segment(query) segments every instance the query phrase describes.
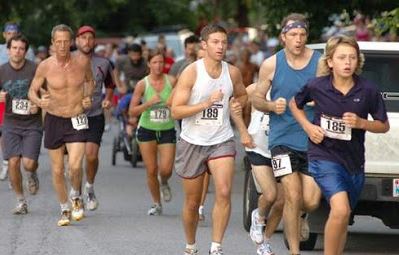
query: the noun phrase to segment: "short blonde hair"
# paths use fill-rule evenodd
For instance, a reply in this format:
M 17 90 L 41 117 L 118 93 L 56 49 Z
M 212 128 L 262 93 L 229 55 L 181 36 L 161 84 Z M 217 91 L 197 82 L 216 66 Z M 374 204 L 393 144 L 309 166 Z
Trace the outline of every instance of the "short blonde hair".
M 331 70 L 327 63 L 328 59 L 332 59 L 333 56 L 338 46 L 342 44 L 346 44 L 356 49 L 358 61 L 357 66 L 355 72 L 355 74 L 359 75 L 362 71 L 362 68 L 364 64 L 365 60 L 364 56 L 360 51 L 359 45 L 355 39 L 355 38 L 344 35 L 339 35 L 331 37 L 328 41 L 327 41 L 324 53 L 320 59 L 319 60 L 319 69 L 317 75 L 318 76 L 323 76 L 331 74 Z

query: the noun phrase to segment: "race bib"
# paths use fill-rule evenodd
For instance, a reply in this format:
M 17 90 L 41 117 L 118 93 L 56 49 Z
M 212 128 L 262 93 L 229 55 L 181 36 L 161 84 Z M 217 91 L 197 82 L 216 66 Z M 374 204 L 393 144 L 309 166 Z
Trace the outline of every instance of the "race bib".
M 292 172 L 292 169 L 289 155 L 287 154 L 283 154 L 279 155 L 273 156 L 271 161 L 272 165 L 273 172 L 275 177 L 278 177 L 293 173 Z
M 89 128 L 87 115 L 85 114 L 81 114 L 77 116 L 72 118 L 71 119 L 73 127 L 76 130 L 80 130 L 87 129 Z
M 25 99 L 13 99 L 12 102 L 12 111 L 14 114 L 25 115 L 29 115 L 30 113 L 30 104 L 29 100 Z
M 150 110 L 150 121 L 153 122 L 162 123 L 166 122 L 170 120 L 170 112 L 169 108 L 165 107 L 160 107 L 162 108 L 157 108 Z
M 267 132 L 269 129 L 269 115 L 267 114 L 263 114 L 261 118 L 260 127 L 260 129 Z
M 195 123 L 198 125 L 211 126 L 221 126 L 223 123 L 223 105 L 221 104 L 215 104 L 210 107 L 197 114 L 196 117 Z
M 321 115 L 320 125 L 325 131 L 325 136 L 330 138 L 335 139 L 350 141 L 351 139 L 351 128 L 346 126 L 342 118 L 331 117 L 326 115 Z

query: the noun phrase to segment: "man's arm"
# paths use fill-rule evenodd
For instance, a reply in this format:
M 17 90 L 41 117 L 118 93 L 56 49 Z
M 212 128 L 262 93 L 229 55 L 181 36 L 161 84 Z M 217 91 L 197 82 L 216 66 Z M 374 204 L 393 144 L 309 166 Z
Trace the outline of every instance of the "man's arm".
M 41 108 L 45 109 L 48 107 L 49 103 L 49 95 L 47 94 L 42 95 L 42 98 L 39 97 L 40 93 L 40 90 L 45 81 L 45 62 L 43 62 L 38 65 L 35 74 L 28 92 L 28 96 L 29 100 L 33 102 L 33 103 Z
M 276 55 L 273 55 L 262 63 L 259 73 L 259 78 L 257 83 L 256 88 L 251 100 L 254 107 L 258 110 L 264 112 L 269 112 L 273 111 L 277 114 L 281 114 L 285 112 L 286 106 L 286 100 L 283 98 L 279 98 L 274 101 L 270 101 L 266 99 L 266 95 L 270 88 L 272 79 L 273 79 L 276 67 Z
M 93 94 L 95 86 L 94 78 L 93 77 L 93 73 L 91 67 L 91 60 L 89 59 L 87 59 L 85 65 L 85 73 L 84 92 L 84 97 L 91 97 Z
M 248 99 L 247 93 L 245 87 L 243 83 L 242 76 L 240 71 L 237 67 L 230 65 L 229 66 L 230 74 L 232 79 L 233 85 L 233 95 L 235 99 L 236 100 L 240 103 L 243 108 L 246 104 Z
M 182 119 L 191 116 L 200 112 L 210 107 L 214 103 L 219 101 L 223 98 L 223 94 L 219 91 L 214 91 L 208 99 L 202 102 L 192 105 L 187 105 L 191 95 L 191 91 L 193 86 L 196 79 L 196 75 L 195 64 L 192 64 L 186 68 L 181 75 L 178 80 L 172 100 L 171 114 L 173 119 Z

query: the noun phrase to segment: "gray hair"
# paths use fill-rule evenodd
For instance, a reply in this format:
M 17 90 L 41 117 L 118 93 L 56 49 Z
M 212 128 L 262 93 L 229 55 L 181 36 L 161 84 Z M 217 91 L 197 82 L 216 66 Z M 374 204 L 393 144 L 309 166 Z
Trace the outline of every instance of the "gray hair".
M 73 38 L 73 33 L 72 29 L 68 26 L 64 24 L 60 24 L 55 26 L 54 26 L 51 32 L 51 38 L 54 39 L 54 36 L 57 31 L 68 32 L 69 32 L 71 39 Z

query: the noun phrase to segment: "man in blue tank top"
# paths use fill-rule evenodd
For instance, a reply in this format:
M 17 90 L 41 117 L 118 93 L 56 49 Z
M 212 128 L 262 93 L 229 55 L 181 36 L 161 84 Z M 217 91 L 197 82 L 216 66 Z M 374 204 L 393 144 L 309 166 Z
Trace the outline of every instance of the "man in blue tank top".
M 285 231 L 291 254 L 299 254 L 299 247 L 300 237 L 305 240 L 307 233 L 299 233 L 300 229 L 307 230 L 300 226 L 300 219 L 301 209 L 308 212 L 317 208 L 320 200 L 321 193 L 314 180 L 308 173 L 307 155 L 308 139 L 304 131 L 294 118 L 286 103 L 303 87 L 308 80 L 316 76 L 317 64 L 321 54 L 306 47 L 309 25 L 304 15 L 293 13 L 284 18 L 282 22 L 281 40 L 284 48 L 264 61 L 260 68 L 259 79 L 253 99 L 253 104 L 256 109 L 265 112 L 270 112 L 269 148 L 272 154 L 272 166 L 275 177 L 280 179 L 284 187 L 285 205 L 283 214 Z M 308 106 L 304 108 L 308 116 L 312 116 L 312 106 Z M 271 100 L 266 100 L 266 94 L 271 89 Z

